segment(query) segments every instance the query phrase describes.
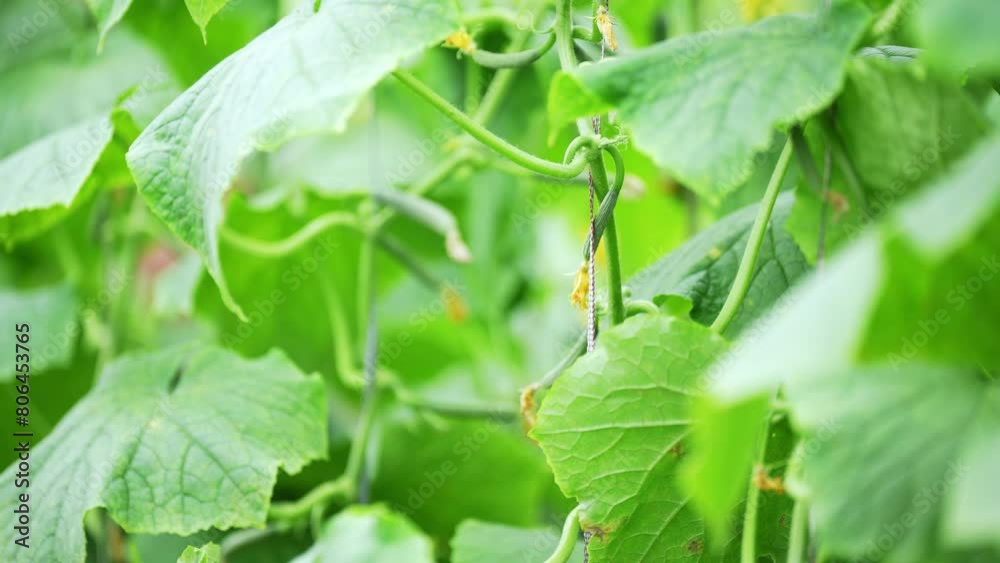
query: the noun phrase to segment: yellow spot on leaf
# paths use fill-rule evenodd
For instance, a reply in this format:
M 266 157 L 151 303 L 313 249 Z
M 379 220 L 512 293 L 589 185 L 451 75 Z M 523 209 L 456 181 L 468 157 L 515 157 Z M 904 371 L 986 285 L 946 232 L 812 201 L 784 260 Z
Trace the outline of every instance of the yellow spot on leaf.
M 714 246 L 709 249 L 708 254 L 710 258 L 714 259 L 718 259 L 721 255 L 721 250 L 717 247 Z

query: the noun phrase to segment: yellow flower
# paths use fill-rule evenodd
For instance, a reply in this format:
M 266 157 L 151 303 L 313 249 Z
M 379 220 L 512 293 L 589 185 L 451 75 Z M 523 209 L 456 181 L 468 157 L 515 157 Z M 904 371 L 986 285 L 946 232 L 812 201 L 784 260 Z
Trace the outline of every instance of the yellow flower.
M 574 285 L 570 298 L 570 303 L 582 310 L 586 310 L 588 297 L 589 283 L 588 264 L 584 262 L 576 274 Z
M 618 50 L 618 45 L 614 30 L 614 26 L 608 10 L 604 5 L 600 5 L 597 10 L 596 23 L 600 31 L 604 38 L 605 44 L 613 51 Z
M 474 52 L 477 47 L 471 35 L 466 30 L 460 30 L 449 35 L 445 40 L 444 45 L 450 47 L 455 48 L 466 54 L 470 54 Z

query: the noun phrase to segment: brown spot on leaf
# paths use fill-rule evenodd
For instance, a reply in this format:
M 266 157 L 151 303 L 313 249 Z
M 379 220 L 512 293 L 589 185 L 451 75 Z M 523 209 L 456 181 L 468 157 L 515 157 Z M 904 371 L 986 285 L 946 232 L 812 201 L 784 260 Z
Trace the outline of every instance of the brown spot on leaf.
M 704 540 L 700 538 L 696 538 L 688 542 L 686 546 L 687 551 L 692 554 L 700 554 L 704 549 Z
M 682 458 L 685 454 L 685 450 L 684 445 L 682 441 L 678 441 L 668 450 L 671 455 L 678 459 Z

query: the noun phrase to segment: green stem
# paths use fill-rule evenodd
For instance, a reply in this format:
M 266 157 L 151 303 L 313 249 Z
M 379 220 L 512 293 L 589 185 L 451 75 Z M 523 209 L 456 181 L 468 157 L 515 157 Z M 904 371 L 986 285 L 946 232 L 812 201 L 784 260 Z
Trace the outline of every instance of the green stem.
M 491 132 L 428 87 L 416 77 L 406 71 L 398 70 L 393 73 L 396 78 L 462 128 L 471 136 L 511 161 L 529 170 L 557 178 L 573 178 L 585 168 L 587 160 L 583 155 L 579 155 L 571 162 L 567 164 L 552 162 L 533 155 L 517 147 Z
M 371 395 L 363 398 L 359 423 L 355 430 L 344 475 L 349 485 L 349 491 L 352 498 L 357 494 L 364 467 L 367 446 L 377 409 L 377 386 L 366 381 L 366 388 L 370 387 L 371 391 L 366 392 Z
M 566 356 L 555 366 L 540 380 L 531 386 L 536 389 L 546 389 L 550 388 L 557 378 L 571 365 L 586 352 L 587 340 L 587 335 L 584 331 L 573 344 Z
M 808 532 L 808 518 L 809 506 L 807 501 L 803 498 L 796 501 L 792 515 L 788 552 L 786 563 L 802 563 L 805 551 Z
M 422 265 L 396 238 L 380 232 L 376 240 L 379 247 L 418 280 L 426 288 L 436 293 L 446 286 L 446 282 Z
M 580 525 L 579 514 L 581 508 L 577 505 L 567 516 L 562 531 L 560 539 L 553 554 L 544 563 L 567 563 L 572 555 L 576 547 Z
M 324 276 L 321 281 L 320 286 L 326 306 L 333 342 L 335 368 L 342 383 L 349 389 L 360 389 L 364 383 L 358 369 L 352 343 L 348 337 L 349 331 L 347 319 L 343 306 L 332 282 Z
M 549 51 L 554 44 L 556 39 L 554 34 L 549 34 L 545 41 L 537 47 L 520 51 L 504 53 L 496 53 L 479 49 L 475 50 L 471 55 L 471 59 L 483 67 L 499 69 L 521 67 L 530 65 L 536 61 Z
M 844 147 L 843 142 L 837 130 L 830 113 L 828 112 L 817 121 L 822 128 L 834 162 L 837 166 L 846 182 L 862 206 L 864 213 L 868 216 L 869 210 L 867 196 L 857 173 Z
M 486 91 L 477 110 L 473 115 L 474 121 L 485 126 L 492 120 L 504 100 L 509 89 L 512 85 L 519 68 L 509 68 L 497 71 Z M 523 49 L 530 37 L 531 33 L 526 32 L 514 37 L 510 47 L 513 51 Z
M 575 51 L 574 38 L 574 28 L 572 20 L 572 0 L 556 0 L 556 16 L 553 30 L 557 40 L 557 51 L 560 63 L 560 67 L 564 70 L 568 70 L 577 66 L 578 62 Z M 593 134 L 588 119 L 577 119 L 578 130 L 581 136 Z M 595 37 L 600 36 L 596 32 Z
M 604 239 L 608 260 L 608 273 L 609 311 L 612 326 L 622 323 L 625 318 L 625 310 L 622 292 L 622 280 L 618 240 L 614 214 L 608 218 L 604 235 Z M 596 192 L 607 197 L 611 196 L 602 152 L 598 151 L 588 158 Z
M 274 521 L 294 522 L 302 520 L 309 516 L 315 506 L 324 506 L 335 500 L 348 501 L 354 494 L 351 485 L 342 475 L 340 478 L 322 483 L 302 497 L 292 502 L 283 502 L 271 504 L 268 514 L 268 519 Z
M 471 59 L 466 59 L 465 63 L 465 99 L 463 107 L 467 113 L 471 113 L 476 112 L 481 101 L 481 83 L 483 75 L 483 69 L 479 66 Z
M 353 214 L 345 212 L 330 212 L 314 219 L 287 238 L 276 241 L 263 241 L 247 237 L 224 226 L 221 230 L 222 238 L 237 248 L 256 255 L 271 257 L 281 257 L 290 254 L 312 240 L 316 236 L 332 226 L 349 226 L 360 229 L 357 219 Z
M 759 502 L 761 492 L 751 475 L 748 486 L 741 543 L 741 563 L 757 563 L 756 552 L 756 537 Z M 764 463 L 768 440 L 770 412 L 764 420 L 758 452 L 757 452 L 751 472 Z
M 886 8 L 882 15 L 872 27 L 872 35 L 876 41 L 880 40 L 895 28 L 901 17 L 906 10 L 909 0 L 894 0 L 891 5 Z
M 816 191 L 820 190 L 822 182 L 819 172 L 815 165 L 810 147 L 805 137 L 801 126 L 797 125 L 791 129 L 790 136 L 794 146 L 795 155 L 800 168 L 805 176 L 810 188 Z
M 750 286 L 762 242 L 766 233 L 769 221 L 778 195 L 789 166 L 793 150 L 793 144 L 790 138 L 786 143 L 775 167 L 764 195 L 759 207 L 758 213 L 749 236 L 745 250 L 733 285 L 721 310 L 711 326 L 711 330 L 721 334 L 728 326 L 735 316 Z

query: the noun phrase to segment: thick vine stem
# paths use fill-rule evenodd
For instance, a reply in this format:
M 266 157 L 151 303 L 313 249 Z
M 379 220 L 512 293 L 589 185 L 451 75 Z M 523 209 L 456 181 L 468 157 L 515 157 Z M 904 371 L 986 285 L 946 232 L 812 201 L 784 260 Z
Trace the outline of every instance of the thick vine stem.
M 622 292 L 622 281 L 617 232 L 613 213 L 608 217 L 605 232 L 605 247 L 608 259 L 608 296 L 610 320 L 613 326 L 622 323 L 625 318 L 625 311 Z M 596 193 L 608 194 L 610 189 L 601 152 L 591 153 L 588 159 Z M 621 172 L 624 174 L 624 167 Z
M 601 148 L 608 152 L 612 157 L 615 164 L 615 179 L 607 193 L 597 193 L 601 198 L 601 203 L 595 222 L 595 249 L 602 239 L 603 233 L 613 216 L 613 212 L 624 183 L 625 174 L 623 158 L 615 146 L 607 145 Z M 590 233 L 588 233 L 584 243 L 583 254 L 583 259 L 588 261 L 590 250 Z
M 402 70 L 398 70 L 393 73 L 396 78 L 462 128 L 471 136 L 511 161 L 531 171 L 550 176 L 563 179 L 573 178 L 583 171 L 587 164 L 587 157 L 579 156 L 570 163 L 564 164 L 546 160 L 522 150 L 488 130 L 428 87 L 412 74 Z
M 629 317 L 640 314 L 656 314 L 660 312 L 659 308 L 652 302 L 644 300 L 631 300 L 626 305 L 626 317 Z
M 527 66 L 535 62 L 549 51 L 555 43 L 556 38 L 555 35 L 550 33 L 544 42 L 536 47 L 521 51 L 509 53 L 496 53 L 480 49 L 473 51 L 470 56 L 472 60 L 484 67 L 497 69 L 512 68 Z
M 744 253 L 732 287 L 723 306 L 710 329 L 720 334 L 725 330 L 736 315 L 749 288 L 755 268 L 761 245 L 765 236 L 770 218 L 782 184 L 789 167 L 794 145 L 790 137 L 786 143 L 775 167 L 766 190 L 750 233 Z
M 567 516 L 562 531 L 560 539 L 553 554 L 544 563 L 567 563 L 575 550 L 580 525 L 579 514 L 581 507 L 577 505 Z
M 345 475 L 335 480 L 324 482 L 296 501 L 276 503 L 272 504 L 268 513 L 268 519 L 272 521 L 291 523 L 302 521 L 309 516 L 314 508 L 318 506 L 323 507 L 336 500 L 347 502 L 354 496 L 354 489 Z
M 749 480 L 744 516 L 741 544 L 741 563 L 757 563 L 756 552 L 756 536 L 760 495 L 761 491 L 752 477 Z M 770 427 L 770 412 L 763 422 L 763 431 L 760 438 L 760 444 L 754 462 L 754 467 L 762 466 L 765 458 Z
M 805 498 L 796 500 L 793 510 L 790 528 L 790 533 L 787 558 L 785 563 L 802 563 L 806 548 L 806 542 L 808 534 L 809 504 Z

